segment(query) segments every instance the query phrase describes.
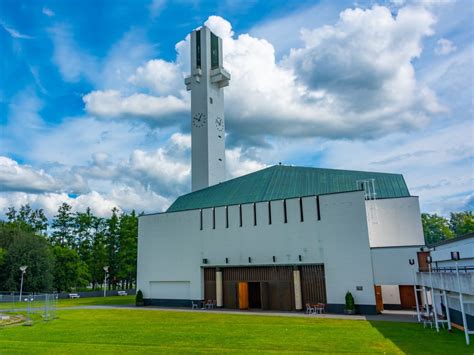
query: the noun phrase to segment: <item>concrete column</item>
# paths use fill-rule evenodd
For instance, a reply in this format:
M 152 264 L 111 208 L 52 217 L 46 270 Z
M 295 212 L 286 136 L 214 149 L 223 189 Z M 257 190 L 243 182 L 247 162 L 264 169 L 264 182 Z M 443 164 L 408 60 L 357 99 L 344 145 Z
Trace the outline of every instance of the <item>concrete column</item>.
M 222 272 L 218 267 L 216 270 L 216 299 L 217 307 L 223 307 L 223 289 L 222 276 Z
M 303 310 L 302 303 L 301 280 L 300 276 L 300 272 L 296 267 L 293 271 L 294 288 L 295 298 L 295 309 L 298 310 Z

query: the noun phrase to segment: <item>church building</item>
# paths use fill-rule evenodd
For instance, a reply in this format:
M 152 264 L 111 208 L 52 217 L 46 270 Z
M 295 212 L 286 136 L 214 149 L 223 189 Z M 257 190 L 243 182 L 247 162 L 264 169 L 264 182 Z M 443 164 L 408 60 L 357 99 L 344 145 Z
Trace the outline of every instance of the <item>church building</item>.
M 306 304 L 324 303 L 328 312 L 343 312 L 346 292 L 352 292 L 358 313 L 372 314 L 385 308 L 399 308 L 415 306 L 414 285 L 414 265 L 409 265 L 409 259 L 417 259 L 417 253 L 424 244 L 418 197 L 411 195 L 402 175 L 398 174 L 277 165 L 230 180 L 225 179 L 225 139 L 224 88 L 230 84 L 230 74 L 223 68 L 222 41 L 205 26 L 191 32 L 191 74 L 185 80 L 187 90 L 191 92 L 192 162 L 192 192 L 179 197 L 166 212 L 139 216 L 137 287 L 143 292 L 145 304 L 188 307 L 203 300 L 215 300 L 217 306 L 232 309 L 302 310 Z

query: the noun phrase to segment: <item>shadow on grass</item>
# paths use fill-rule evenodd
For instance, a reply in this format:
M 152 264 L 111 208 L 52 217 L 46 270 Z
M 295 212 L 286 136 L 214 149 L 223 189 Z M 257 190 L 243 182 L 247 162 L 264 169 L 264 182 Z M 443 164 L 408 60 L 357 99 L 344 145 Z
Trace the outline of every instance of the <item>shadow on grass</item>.
M 425 329 L 421 323 L 400 323 L 401 327 L 394 327 L 392 322 L 380 321 L 370 321 L 371 326 L 375 328 L 383 337 L 390 341 L 404 353 L 434 353 L 457 354 L 474 354 L 474 345 L 466 346 L 464 333 L 456 329 L 450 332 L 446 329 L 440 328 L 439 334 L 435 328 L 426 327 Z

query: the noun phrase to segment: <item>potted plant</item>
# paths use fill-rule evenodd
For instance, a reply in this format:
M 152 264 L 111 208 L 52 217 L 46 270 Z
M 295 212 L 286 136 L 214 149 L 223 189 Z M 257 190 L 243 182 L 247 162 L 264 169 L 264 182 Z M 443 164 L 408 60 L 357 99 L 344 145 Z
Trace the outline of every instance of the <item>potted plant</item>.
M 144 302 L 143 295 L 141 290 L 138 290 L 137 294 L 136 295 L 136 306 L 139 307 L 144 306 Z
M 355 314 L 355 305 L 353 296 L 352 296 L 351 292 L 348 291 L 345 296 L 345 314 Z

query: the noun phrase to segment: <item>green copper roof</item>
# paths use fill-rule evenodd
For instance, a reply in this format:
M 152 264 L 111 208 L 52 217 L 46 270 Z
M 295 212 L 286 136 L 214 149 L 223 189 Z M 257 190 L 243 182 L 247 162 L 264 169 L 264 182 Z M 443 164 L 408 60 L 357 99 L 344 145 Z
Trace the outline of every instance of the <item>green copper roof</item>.
M 410 195 L 402 174 L 396 174 L 313 168 L 276 165 L 271 167 L 181 196 L 170 206 L 167 212 L 172 212 L 192 209 L 216 207 L 221 206 L 291 198 L 357 190 L 357 180 L 375 179 L 375 190 L 377 198 L 387 198 L 406 197 Z

